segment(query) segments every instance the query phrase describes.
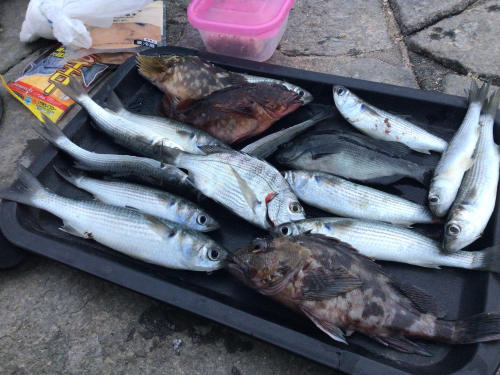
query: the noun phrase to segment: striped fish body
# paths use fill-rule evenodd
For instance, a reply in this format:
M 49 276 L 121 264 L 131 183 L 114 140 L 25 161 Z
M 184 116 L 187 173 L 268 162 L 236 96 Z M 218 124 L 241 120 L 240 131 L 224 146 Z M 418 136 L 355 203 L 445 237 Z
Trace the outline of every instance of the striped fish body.
M 154 216 L 158 218 L 174 222 L 185 226 L 191 229 L 204 232 L 217 229 L 219 226 L 215 220 L 198 206 L 191 202 L 183 198 L 167 192 L 141 185 L 118 181 L 103 181 L 90 178 L 83 173 L 77 170 L 71 169 L 64 170 L 55 166 L 57 172 L 69 182 L 76 186 L 93 194 L 96 199 L 103 203 L 119 207 L 132 208 Z
M 204 156 L 188 154 L 178 150 L 171 150 L 172 154 L 168 157 L 167 161 L 181 168 L 188 170 L 190 179 L 196 187 L 207 196 L 213 199 L 244 219 L 264 229 L 286 222 L 306 218 L 296 197 L 288 184 L 276 169 L 269 164 L 261 160 L 239 152 L 213 149 L 209 152 L 206 147 L 202 150 L 210 153 Z
M 495 144 L 493 137 L 494 116 L 490 114 L 483 114 L 480 118 L 480 133 L 475 152 L 473 156 L 475 163 L 465 174 L 455 201 L 450 210 L 445 228 L 445 235 L 443 245 L 444 249 L 449 252 L 455 252 L 467 246 L 481 236 L 494 210 L 497 192 L 499 177 L 500 157 L 498 145 Z M 495 111 L 498 106 L 499 93 L 497 92 L 497 99 L 494 104 Z
M 354 183 L 327 173 L 310 171 L 299 171 L 287 171 L 282 173 L 299 199 L 310 205 L 339 216 L 387 222 L 397 224 L 409 225 L 415 223 L 436 223 L 439 221 L 434 219 L 430 210 L 426 207 L 396 196 L 365 186 Z
M 372 138 L 402 143 L 414 150 L 423 153 L 429 153 L 429 151 L 444 152 L 447 146 L 447 142 L 402 118 L 370 105 L 342 86 L 334 86 L 334 100 L 337 107 L 342 115 L 349 123 L 362 132 Z
M 19 167 L 18 174 L 25 188 L 15 190 L 11 189 L 0 192 L 0 197 L 42 209 L 47 211 L 62 219 L 64 224 L 61 230 L 86 239 L 93 239 L 102 244 L 127 255 L 149 263 L 171 268 L 204 271 L 209 271 L 221 268 L 226 255 L 226 250 L 205 235 L 172 222 L 165 221 L 161 222 L 150 216 L 125 208 L 110 206 L 94 201 L 75 200 L 57 195 L 45 189 L 26 169 Z
M 269 230 L 273 236 L 286 236 L 303 234 L 307 232 L 321 234 L 348 243 L 362 254 L 372 259 L 405 263 L 424 267 L 437 268 L 442 266 L 482 270 L 489 270 L 493 272 L 500 272 L 500 257 L 496 248 L 489 250 L 470 252 L 461 251 L 451 254 L 444 253 L 440 243 L 412 230 L 389 224 L 374 221 L 360 220 L 344 218 L 321 218 L 304 220 L 285 224 Z
M 431 182 L 428 198 L 430 207 L 434 214 L 439 217 L 445 216 L 450 208 L 456 197 L 464 174 L 474 163 L 472 157 L 479 135 L 479 119 L 482 106 L 489 88 L 489 84 L 484 84 L 480 90 L 473 80 L 469 94 L 469 107 L 464 120 L 443 154 L 435 170 L 434 176 Z
M 389 184 L 405 177 L 414 178 L 425 185 L 430 171 L 430 167 L 421 166 L 397 156 L 376 144 L 365 136 L 349 132 L 335 131 L 325 131 L 307 135 L 284 146 L 276 155 L 277 161 L 291 168 L 327 172 L 344 178 L 371 183 Z

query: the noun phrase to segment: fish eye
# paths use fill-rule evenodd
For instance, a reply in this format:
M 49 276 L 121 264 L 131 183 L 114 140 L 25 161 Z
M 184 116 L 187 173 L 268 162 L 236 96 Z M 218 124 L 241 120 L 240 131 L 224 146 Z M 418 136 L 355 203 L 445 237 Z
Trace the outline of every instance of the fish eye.
M 204 225 L 207 221 L 208 220 L 206 216 L 205 215 L 201 215 L 199 216 L 198 216 L 196 220 L 199 225 Z
M 439 203 L 440 199 L 440 197 L 435 195 L 433 196 L 429 196 L 429 203 L 431 204 L 435 204 Z
M 285 226 L 280 229 L 282 230 L 280 230 L 283 235 L 284 236 L 288 236 L 291 232 L 291 230 L 286 226 Z
M 298 91 L 300 92 L 298 93 L 300 96 L 304 96 L 305 92 L 304 94 L 304 91 L 300 90 L 302 91 Z
M 343 87 L 337 87 L 336 92 L 337 90 L 337 94 L 340 96 L 342 96 L 348 91 Z
M 215 249 L 213 249 L 208 252 L 208 258 L 213 261 L 217 261 L 220 255 L 220 254 L 219 250 Z
M 461 229 L 458 225 L 454 224 L 452 224 L 448 226 L 447 229 L 448 234 L 455 236 L 461 233 Z
M 276 88 L 282 91 L 286 91 L 288 90 L 286 86 L 282 84 L 278 84 L 280 85 L 276 85 Z
M 256 254 L 261 252 L 265 250 L 267 246 L 267 242 L 259 239 L 260 240 L 255 240 L 251 245 L 251 252 Z
M 289 208 L 291 212 L 296 214 L 301 212 L 302 210 L 302 209 L 301 205 L 297 202 L 294 202 L 290 204 Z

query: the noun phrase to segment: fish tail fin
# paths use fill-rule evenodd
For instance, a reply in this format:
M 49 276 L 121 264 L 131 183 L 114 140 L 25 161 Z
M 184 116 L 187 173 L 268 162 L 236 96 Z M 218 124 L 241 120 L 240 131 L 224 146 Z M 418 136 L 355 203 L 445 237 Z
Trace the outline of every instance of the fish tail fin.
M 483 271 L 487 271 L 496 273 L 500 273 L 500 245 L 496 245 L 480 251 L 473 252 L 474 255 L 472 269 Z
M 165 74 L 170 65 L 164 58 L 157 56 L 146 56 L 138 54 L 137 57 L 137 63 L 138 69 L 140 74 L 147 78 L 152 79 L 156 79 L 160 74 Z
M 74 75 L 69 75 L 69 83 L 65 84 L 55 81 L 53 82 L 56 88 L 63 92 L 67 96 L 69 97 L 77 103 L 82 105 L 82 100 L 89 98 L 89 96 L 84 89 L 82 85 Z
M 433 174 L 434 167 L 422 166 L 417 173 L 415 177 L 415 179 L 428 188 L 430 185 Z
M 126 111 L 125 107 L 114 91 L 111 91 L 106 101 L 106 103 L 102 103 L 102 108 L 106 108 L 111 110 L 119 115 L 123 112 Z
M 178 166 L 179 160 L 181 156 L 184 152 L 178 149 L 171 148 L 163 145 L 162 150 L 162 159 L 161 161 L 171 165 Z
M 455 327 L 453 337 L 450 343 L 461 344 L 466 344 L 490 341 L 500 339 L 500 312 L 487 312 L 453 322 Z
M 487 80 L 489 81 L 484 82 L 481 88 L 479 89 L 478 85 L 476 81 L 477 80 L 472 80 L 471 85 L 469 91 L 468 100 L 468 104 L 470 105 L 472 103 L 477 102 L 481 104 L 481 106 L 482 106 L 487 96 L 491 83 L 491 78 Z
M 72 167 L 67 168 L 60 166 L 54 165 L 54 168 L 57 173 L 67 181 L 76 186 L 78 186 L 81 180 L 86 176 L 84 172 L 79 170 L 75 168 L 70 168 Z
M 62 139 L 68 139 L 65 135 L 50 118 L 43 113 L 41 113 L 42 118 L 44 122 L 31 123 L 32 128 L 41 136 L 53 145 L 59 148 L 59 141 Z
M 482 113 L 490 115 L 493 118 L 495 118 L 496 114 L 500 101 L 500 89 L 497 89 L 484 103 L 482 109 Z
M 17 173 L 20 181 L 24 186 L 18 189 L 10 188 L 5 189 L 0 191 L 0 198 L 36 207 L 38 207 L 33 199 L 47 193 L 46 189 L 43 186 L 25 167 L 19 164 L 17 169 Z

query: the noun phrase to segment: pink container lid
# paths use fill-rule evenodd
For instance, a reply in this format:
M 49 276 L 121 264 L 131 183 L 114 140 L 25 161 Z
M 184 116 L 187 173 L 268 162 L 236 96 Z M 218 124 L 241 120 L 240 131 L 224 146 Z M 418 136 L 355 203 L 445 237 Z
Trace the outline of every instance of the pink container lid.
M 277 34 L 281 26 L 287 17 L 289 12 L 293 5 L 295 0 L 193 0 L 190 4 L 187 11 L 190 24 L 200 30 L 243 36 L 256 36 L 269 38 Z

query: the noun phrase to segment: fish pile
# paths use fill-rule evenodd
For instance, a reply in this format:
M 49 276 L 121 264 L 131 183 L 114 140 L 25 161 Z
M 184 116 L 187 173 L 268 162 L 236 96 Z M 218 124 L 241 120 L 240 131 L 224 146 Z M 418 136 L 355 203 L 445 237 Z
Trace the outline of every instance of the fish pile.
M 72 158 L 75 164 L 53 166 L 62 180 L 93 195 L 95 200 L 76 200 L 50 192 L 26 169 L 19 165 L 18 174 L 23 187 L 0 191 L 0 197 L 46 210 L 63 220 L 62 231 L 98 242 L 110 248 L 146 262 L 175 269 L 210 271 L 224 268 L 243 283 L 308 318 L 333 339 L 347 344 L 345 337 L 357 331 L 399 351 L 428 356 L 432 354 L 409 338 L 426 339 L 453 344 L 474 343 L 500 339 L 500 312 L 485 313 L 457 321 L 444 320 L 446 311 L 432 295 L 389 274 L 375 260 L 398 262 L 437 269 L 445 266 L 500 274 L 500 246 L 474 251 L 462 250 L 482 234 L 494 209 L 499 175 L 500 153 L 493 139 L 493 124 L 500 98 L 500 91 L 487 98 L 489 82 L 480 89 L 474 81 L 470 88 L 468 113 L 450 143 L 405 119 L 369 104 L 343 86 L 334 86 L 332 105 L 313 110 L 306 121 L 274 132 L 238 150 L 230 145 L 262 133 L 278 120 L 313 100 L 312 95 L 299 86 L 280 80 L 228 71 L 194 56 L 138 56 L 138 73 L 165 93 L 158 110 L 162 116 L 130 112 L 114 91 L 104 103 L 95 103 L 72 76 L 67 84 L 56 82 L 55 86 L 87 111 L 95 127 L 118 144 L 130 150 L 131 155 L 99 154 L 84 149 L 72 142 L 47 116 L 33 128 L 54 146 Z M 192 202 L 186 196 L 212 200 L 224 210 L 271 234 L 271 238 L 254 240 L 247 246 L 231 252 L 202 232 L 217 231 L 219 214 Z M 429 205 L 420 204 L 388 192 L 394 183 L 404 179 L 429 192 Z M 315 125 L 339 113 L 350 130 Z M 308 217 L 302 203 L 321 210 L 324 217 Z M 429 228 L 444 228 L 442 241 L 428 234 Z M 436 167 L 428 158 L 431 151 L 442 154 Z M 413 150 L 421 155 L 416 163 Z M 417 231 L 411 224 L 424 225 Z M 288 168 L 280 171 L 276 165 Z

